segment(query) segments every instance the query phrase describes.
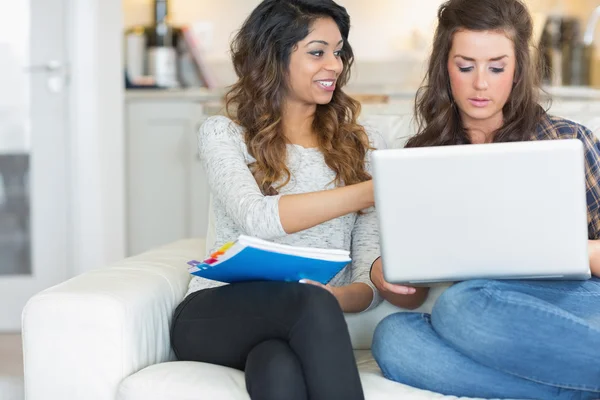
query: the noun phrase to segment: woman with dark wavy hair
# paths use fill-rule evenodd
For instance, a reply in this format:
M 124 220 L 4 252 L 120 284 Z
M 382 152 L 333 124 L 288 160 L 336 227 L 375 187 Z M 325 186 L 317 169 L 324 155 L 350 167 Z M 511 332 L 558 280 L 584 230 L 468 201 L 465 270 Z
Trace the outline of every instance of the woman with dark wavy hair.
M 360 312 L 374 307 L 380 300 L 369 278 L 370 265 L 379 254 L 378 235 L 369 163 L 370 153 L 381 140 L 356 122 L 361 106 L 341 90 L 349 78 L 353 55 L 348 39 L 350 21 L 346 10 L 331 0 L 263 0 L 249 16 L 231 43 L 232 60 L 238 79 L 226 95 L 228 117 L 214 115 L 202 125 L 199 135 L 199 151 L 212 193 L 216 238 L 212 251 L 244 234 L 290 245 L 351 250 L 352 261 L 327 285 L 311 282 L 242 282 L 228 285 L 196 277 L 192 278 L 187 295 L 175 312 L 171 337 L 173 349 L 180 360 L 199 361 L 223 365 L 245 371 L 247 389 L 252 399 L 363 399 L 363 393 L 343 312 Z
M 563 281 L 559 282 L 474 280 L 458 283 L 446 290 L 435 303 L 431 314 L 401 313 L 390 315 L 377 326 L 371 351 L 385 376 L 401 383 L 449 395 L 488 398 L 549 399 L 600 399 L 600 213 L 600 143 L 590 130 L 574 122 L 548 115 L 538 103 L 540 71 L 531 55 L 532 21 L 527 9 L 520 0 L 449 0 L 441 6 L 427 76 L 415 102 L 420 132 L 407 142 L 407 147 L 414 147 L 538 140 L 580 139 L 585 147 L 590 268 L 594 277 L 587 281 Z M 384 297 L 393 301 L 394 286 L 384 281 L 379 260 L 373 265 L 372 278 Z M 539 166 L 541 175 L 545 166 Z

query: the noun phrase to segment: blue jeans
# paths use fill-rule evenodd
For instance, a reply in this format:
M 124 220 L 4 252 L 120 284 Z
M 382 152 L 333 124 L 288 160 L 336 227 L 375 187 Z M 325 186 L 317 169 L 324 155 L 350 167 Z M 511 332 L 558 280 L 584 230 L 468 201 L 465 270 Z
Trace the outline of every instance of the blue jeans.
M 561 282 L 477 280 L 461 282 L 447 289 L 436 302 L 431 315 L 418 313 L 396 313 L 385 318 L 377 327 L 373 338 L 372 353 L 386 378 L 412 386 L 448 395 L 489 398 L 538 399 L 600 399 L 600 279 L 593 278 L 587 281 L 565 281 Z

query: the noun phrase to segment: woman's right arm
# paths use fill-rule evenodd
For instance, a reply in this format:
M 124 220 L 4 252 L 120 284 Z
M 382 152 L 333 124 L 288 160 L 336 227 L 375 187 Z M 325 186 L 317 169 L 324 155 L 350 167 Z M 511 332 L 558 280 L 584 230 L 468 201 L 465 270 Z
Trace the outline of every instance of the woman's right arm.
M 357 184 L 328 190 L 310 193 L 289 195 L 282 196 L 279 202 L 279 214 L 282 225 L 286 233 L 293 233 L 307 229 L 320 224 L 329 220 L 373 206 L 373 188 L 371 180 Z
M 245 157 L 245 144 L 239 127 L 223 116 L 210 117 L 201 127 L 199 134 L 199 152 L 213 196 L 224 206 L 228 214 L 242 229 L 246 234 L 265 239 L 269 239 L 304 230 L 349 213 L 355 212 L 373 205 L 373 190 L 371 181 L 330 190 L 302 194 L 267 196 L 263 195 L 247 165 Z

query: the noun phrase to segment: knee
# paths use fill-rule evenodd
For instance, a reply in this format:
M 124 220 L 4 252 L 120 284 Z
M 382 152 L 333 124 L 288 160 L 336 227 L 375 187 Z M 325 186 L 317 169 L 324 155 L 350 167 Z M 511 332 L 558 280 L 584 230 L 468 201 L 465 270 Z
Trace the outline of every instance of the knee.
M 488 298 L 488 292 L 494 286 L 494 281 L 488 280 L 471 280 L 458 283 L 445 290 L 437 300 L 434 306 L 432 314 L 441 313 L 448 316 L 465 315 L 472 307 L 481 305 L 484 298 Z
M 394 356 L 391 354 L 395 352 L 399 332 L 402 328 L 402 315 L 399 313 L 389 315 L 379 322 L 375 329 L 372 340 L 371 351 L 374 358 L 382 370 L 386 370 L 390 361 L 393 361 Z
M 504 308 L 505 297 L 497 282 L 492 280 L 473 280 L 458 283 L 447 289 L 438 299 L 433 308 L 431 316 L 432 326 L 443 339 L 462 351 L 475 348 L 475 346 L 485 346 L 487 334 L 490 328 L 498 325 L 499 310 Z
M 419 348 L 421 344 L 417 342 L 420 335 L 418 331 L 422 329 L 421 325 L 425 324 L 428 317 L 426 314 L 407 312 L 400 312 L 388 316 L 381 321 L 377 326 L 374 333 L 371 349 L 374 358 L 385 376 L 390 379 L 401 382 L 405 382 L 408 378 L 406 377 L 407 371 L 402 371 L 403 366 L 408 366 L 411 360 L 417 360 L 419 357 Z
M 299 315 L 302 318 L 307 318 L 314 322 L 322 321 L 323 322 L 333 322 L 339 320 L 344 321 L 342 310 L 336 298 L 328 291 L 322 288 L 308 284 L 296 284 L 295 289 L 295 298 Z

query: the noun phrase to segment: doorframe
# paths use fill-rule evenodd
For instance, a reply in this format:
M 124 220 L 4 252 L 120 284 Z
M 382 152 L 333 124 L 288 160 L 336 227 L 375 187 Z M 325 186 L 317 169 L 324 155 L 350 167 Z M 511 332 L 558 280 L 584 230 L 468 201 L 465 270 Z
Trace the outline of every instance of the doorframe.
M 71 256 L 71 276 L 109 264 L 123 258 L 126 254 L 124 117 L 123 29 L 122 0 L 65 0 L 68 14 L 67 45 L 70 67 L 69 102 L 69 171 L 71 234 L 70 246 Z

